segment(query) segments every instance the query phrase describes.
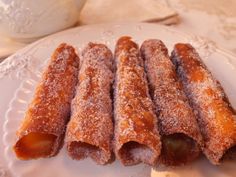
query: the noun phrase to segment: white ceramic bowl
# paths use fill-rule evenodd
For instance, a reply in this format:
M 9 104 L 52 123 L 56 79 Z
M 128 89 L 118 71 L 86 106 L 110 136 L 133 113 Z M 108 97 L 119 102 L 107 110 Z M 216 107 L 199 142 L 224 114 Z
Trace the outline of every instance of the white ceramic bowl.
M 79 17 L 79 14 L 86 0 L 0 0 L 0 33 L 8 37 L 16 39 L 26 40 L 43 36 L 72 26 L 76 23 Z

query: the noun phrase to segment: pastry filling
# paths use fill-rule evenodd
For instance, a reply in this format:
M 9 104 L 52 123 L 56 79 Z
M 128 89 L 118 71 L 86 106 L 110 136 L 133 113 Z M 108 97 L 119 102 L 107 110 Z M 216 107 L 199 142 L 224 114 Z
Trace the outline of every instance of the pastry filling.
M 101 161 L 98 159 L 103 159 L 104 153 L 100 148 L 94 145 L 88 143 L 82 142 L 81 142 L 74 141 L 70 143 L 68 148 L 69 152 L 73 158 L 77 159 L 78 160 L 83 159 L 90 156 L 93 159 L 98 162 Z M 102 161 L 101 163 L 103 163 Z
M 181 133 L 178 133 L 170 135 L 164 136 L 163 135 L 162 144 L 162 158 L 166 164 L 171 165 L 177 165 L 184 164 L 187 162 L 194 160 L 199 154 L 199 148 L 196 142 L 192 139 L 185 135 Z
M 226 151 L 221 159 L 223 161 L 229 160 L 236 159 L 236 146 L 234 146 L 232 147 Z
M 29 133 L 21 138 L 16 144 L 14 148 L 17 156 L 21 159 L 25 160 L 34 158 L 45 157 L 50 156 L 51 152 L 52 152 L 53 148 L 56 138 L 56 136 L 51 134 L 37 133 Z
M 130 141 L 124 144 L 123 145 L 119 151 L 119 154 L 122 159 L 126 165 L 127 165 L 131 164 L 132 166 L 135 162 L 136 164 L 142 162 L 150 164 L 153 162 L 151 162 L 153 158 L 153 151 L 147 146 L 134 141 Z

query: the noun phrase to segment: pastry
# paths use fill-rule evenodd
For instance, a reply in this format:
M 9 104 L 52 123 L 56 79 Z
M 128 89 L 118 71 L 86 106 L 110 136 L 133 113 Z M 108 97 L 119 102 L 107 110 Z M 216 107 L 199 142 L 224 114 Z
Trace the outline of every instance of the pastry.
M 130 37 L 122 37 L 117 41 L 115 52 L 116 72 L 114 90 L 114 123 L 115 121 L 114 139 L 113 143 L 116 156 L 124 165 L 134 165 L 141 162 L 152 165 L 156 163 L 160 153 L 161 147 L 161 143 L 157 125 L 157 118 L 154 111 L 154 107 L 148 91 L 148 85 L 144 71 L 142 58 L 140 56 L 138 47 L 136 43 L 132 41 Z
M 235 112 L 230 104 L 224 91 L 219 82 L 215 79 L 207 68 L 202 61 L 199 55 L 193 47 L 189 44 L 180 44 L 176 44 L 172 53 L 172 61 L 176 66 L 178 74 L 183 84 L 184 89 L 188 98 L 189 98 L 191 104 L 198 115 L 198 122 L 204 139 L 205 145 L 203 152 L 207 157 L 213 164 L 219 164 L 225 158 L 230 155 L 231 156 L 236 149 L 236 116 Z
M 19 129 L 17 134 L 18 138 L 14 146 L 14 150 L 18 158 L 23 160 L 34 159 L 42 157 L 50 157 L 56 155 L 62 144 L 66 127 L 70 114 L 70 103 L 74 95 L 75 90 L 75 86 L 77 83 L 77 78 L 79 66 L 79 59 L 75 52 L 74 48 L 64 43 L 57 48 L 52 56 L 48 66 L 44 72 L 41 81 L 37 87 L 32 101 L 28 108 L 21 126 Z
M 198 157 L 201 151 L 200 146 L 203 146 L 202 138 L 196 119 L 195 115 L 192 109 L 189 104 L 186 96 L 184 92 L 181 84 L 176 74 L 174 66 L 171 61 L 168 54 L 168 50 L 162 41 L 154 39 L 150 39 L 143 42 L 141 49 L 141 54 L 144 60 L 145 69 L 147 74 L 148 82 L 149 80 L 150 93 L 156 108 L 159 127 L 160 132 L 162 141 L 162 150 L 160 158 L 160 162 L 166 165 L 180 165 L 192 161 Z
M 112 153 L 111 142 L 113 133 L 112 110 L 112 105 L 111 92 L 114 75 L 113 70 L 113 57 L 111 52 L 104 44 L 99 44 L 89 43 L 82 53 L 82 62 L 79 74 L 79 83 L 76 89 L 76 95 L 72 102 L 71 111 L 71 119 L 67 128 L 66 138 L 67 150 L 71 157 L 78 160 L 90 157 L 98 164 L 107 164 L 111 158 Z

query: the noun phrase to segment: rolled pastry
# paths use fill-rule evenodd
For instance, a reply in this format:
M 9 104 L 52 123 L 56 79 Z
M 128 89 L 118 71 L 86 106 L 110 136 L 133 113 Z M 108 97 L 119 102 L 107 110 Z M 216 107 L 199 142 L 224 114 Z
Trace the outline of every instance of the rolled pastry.
M 18 137 L 16 144 L 14 146 L 14 150 L 18 158 L 24 160 L 33 159 L 43 157 L 50 157 L 55 155 L 61 147 L 64 136 L 65 128 L 69 118 L 70 112 L 70 103 L 74 95 L 75 90 L 75 86 L 77 83 L 77 78 L 79 63 L 79 59 L 73 47 L 66 44 L 61 44 L 55 51 L 51 58 L 51 59 L 47 68 L 44 72 L 41 81 L 37 87 L 32 101 L 26 113 L 22 124 L 17 133 Z
M 115 51 L 116 73 L 114 91 L 114 120 L 115 124 L 114 139 L 114 150 L 116 155 L 124 165 L 134 165 L 143 162 L 151 165 L 155 164 L 160 154 L 161 144 L 157 126 L 157 118 L 154 111 L 154 106 L 148 92 L 148 86 L 143 66 L 143 62 L 140 57 L 137 44 L 132 41 L 130 37 L 121 37 L 117 42 Z
M 236 115 L 227 98 L 219 82 L 215 80 L 210 72 L 203 63 L 201 59 L 195 49 L 189 44 L 180 44 L 176 44 L 172 53 L 172 62 L 176 65 L 178 74 L 180 77 L 183 84 L 184 89 L 193 107 L 198 114 L 198 121 L 205 143 L 204 152 L 208 159 L 214 164 L 219 164 L 222 159 L 228 155 L 232 154 L 236 149 Z
M 79 83 L 77 87 L 75 98 L 73 99 L 71 108 L 72 112 L 71 119 L 67 128 L 66 139 L 68 154 L 74 159 L 78 160 L 90 157 L 99 164 L 105 164 L 111 159 L 111 142 L 113 133 L 112 110 L 111 92 L 113 80 L 113 57 L 111 52 L 104 44 L 99 44 L 89 43 L 87 47 L 83 51 L 82 55 L 83 55 L 81 68 L 79 74 Z
M 180 165 L 194 160 L 198 156 L 201 151 L 199 146 L 202 146 L 202 139 L 201 135 L 196 119 L 195 115 L 192 109 L 189 104 L 186 96 L 183 90 L 180 82 L 177 77 L 174 66 L 171 61 L 168 55 L 168 51 L 163 42 L 159 40 L 151 39 L 144 42 L 141 47 L 141 53 L 143 57 L 144 61 L 150 88 L 150 93 L 156 107 L 157 115 L 159 124 L 159 128 L 162 139 L 162 150 L 160 158 L 161 162 L 167 165 Z

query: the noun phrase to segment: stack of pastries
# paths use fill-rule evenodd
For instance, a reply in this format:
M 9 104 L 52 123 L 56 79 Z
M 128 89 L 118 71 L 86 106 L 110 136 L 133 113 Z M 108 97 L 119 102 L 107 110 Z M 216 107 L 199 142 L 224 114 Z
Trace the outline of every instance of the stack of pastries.
M 43 74 L 17 134 L 18 138 L 13 148 L 18 158 L 24 160 L 51 157 L 56 155 L 64 143 L 71 158 L 78 160 L 89 157 L 99 164 L 105 164 L 110 163 L 114 160 L 114 156 L 125 165 L 134 165 L 140 163 L 144 163 L 154 166 L 160 164 L 171 166 L 183 165 L 194 160 L 203 152 L 212 164 L 218 165 L 226 158 L 236 157 L 236 114 L 229 102 L 221 86 L 204 64 L 196 51 L 190 44 L 176 43 L 170 57 L 166 47 L 162 41 L 155 39 L 145 40 L 140 48 L 130 37 L 124 36 L 117 40 L 114 54 L 103 44 L 89 43 L 82 52 L 80 60 L 73 47 L 62 43 L 54 52 L 48 65 Z

